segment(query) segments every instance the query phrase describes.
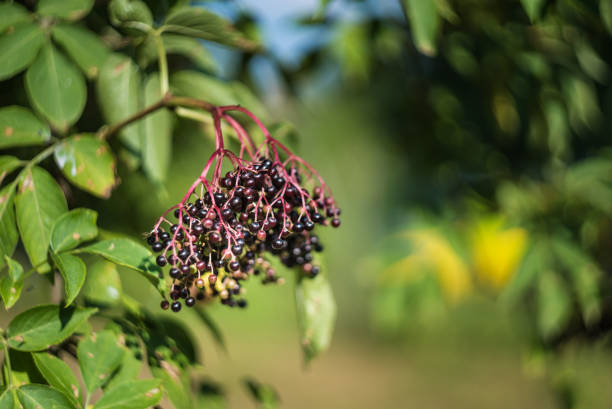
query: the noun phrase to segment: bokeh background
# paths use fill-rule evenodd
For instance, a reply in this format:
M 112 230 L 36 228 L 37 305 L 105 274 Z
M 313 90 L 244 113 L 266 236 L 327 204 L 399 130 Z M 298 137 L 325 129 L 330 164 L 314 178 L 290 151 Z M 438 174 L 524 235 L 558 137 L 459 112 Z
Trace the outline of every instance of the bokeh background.
M 262 55 L 244 55 L 222 47 L 205 44 L 217 63 L 219 79 L 245 81 L 265 104 L 271 119 L 292 122 L 283 129 L 300 154 L 319 169 L 342 206 L 342 227 L 324 234 L 328 272 L 339 307 L 332 348 L 305 368 L 299 347 L 291 273 L 283 287 L 248 285 L 249 307 L 245 310 L 209 307 L 226 340 L 227 351 L 220 349 L 192 311 L 179 314 L 201 347 L 202 377 L 224 389 L 230 409 L 254 406 L 241 382 L 249 374 L 277 389 L 284 408 L 421 408 L 612 408 L 612 359 L 609 336 L 612 319 L 610 284 L 612 222 L 611 78 L 612 2 L 605 0 L 409 0 L 333 1 L 303 0 L 238 0 L 201 3 L 259 37 L 268 50 Z M 110 202 L 95 202 L 101 227 L 139 236 L 148 230 L 161 212 L 178 200 L 200 171 L 214 145 L 207 128 L 175 133 L 170 176 L 164 186 L 154 186 L 142 175 L 119 169 L 122 182 Z M 157 311 L 159 298 L 143 280 L 126 270 L 122 276 L 125 292 Z M 25 291 L 38 295 L 35 284 Z

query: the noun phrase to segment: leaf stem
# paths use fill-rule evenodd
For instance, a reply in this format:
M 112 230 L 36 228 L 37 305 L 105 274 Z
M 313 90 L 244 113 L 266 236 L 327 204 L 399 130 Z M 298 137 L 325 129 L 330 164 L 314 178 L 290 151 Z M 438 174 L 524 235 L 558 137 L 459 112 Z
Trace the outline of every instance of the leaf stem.
M 156 44 L 157 51 L 158 57 L 158 61 L 160 80 L 160 85 L 161 95 L 166 95 L 169 90 L 169 79 L 167 59 L 162 37 L 161 36 L 161 32 L 157 31 L 153 33 Z
M 7 343 L 7 340 L 6 340 L 3 335 L 1 340 L 4 353 L 5 365 L 8 372 L 6 381 L 8 382 L 9 386 L 13 386 L 12 369 Z

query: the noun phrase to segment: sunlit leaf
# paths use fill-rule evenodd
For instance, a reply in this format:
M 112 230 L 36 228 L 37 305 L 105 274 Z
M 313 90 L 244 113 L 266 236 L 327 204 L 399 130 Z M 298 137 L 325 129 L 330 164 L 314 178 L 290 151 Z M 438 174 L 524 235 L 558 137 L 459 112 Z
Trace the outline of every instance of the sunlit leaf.
M 60 24 L 53 27 L 52 32 L 54 40 L 61 45 L 70 57 L 89 78 L 95 78 L 98 74 L 107 57 L 110 55 L 110 51 L 94 33 L 84 28 L 71 24 Z
M 142 379 L 140 380 L 133 380 L 125 382 L 105 391 L 104 395 L 94 405 L 93 409 L 143 409 L 151 407 L 160 401 L 162 397 L 162 391 L 160 387 L 160 381 L 156 379 Z
M 64 394 L 53 388 L 45 385 L 30 384 L 28 385 L 24 385 L 17 389 L 17 395 L 20 402 L 24 409 L 65 409 L 76 408 Z
M 126 349 L 119 342 L 119 338 L 112 332 L 107 330 L 92 334 L 80 342 L 78 346 L 77 353 L 79 365 L 87 393 L 90 394 L 109 380 L 113 372 L 120 364 Z
M 52 135 L 48 126 L 37 118 L 29 109 L 19 106 L 9 106 L 0 108 L 0 148 L 41 144 L 49 140 Z
M 162 109 L 148 116 L 143 120 L 144 126 L 143 140 L 142 144 L 143 148 L 143 167 L 150 179 L 156 182 L 161 182 L 165 181 L 170 163 L 172 152 L 172 138 L 173 116 L 167 109 Z M 159 75 L 153 74 L 146 80 L 144 92 L 144 103 L 147 107 L 160 100 L 162 96 L 161 92 Z
M 65 305 L 67 306 L 71 304 L 79 293 L 85 281 L 86 275 L 86 267 L 83 261 L 79 257 L 69 254 L 57 254 L 52 252 L 51 257 L 55 265 L 64 279 L 65 296 Z
M 5 265 L 5 256 L 12 256 L 18 241 L 18 235 L 16 223 L 14 203 L 15 189 L 16 184 L 12 183 L 0 190 L 0 269 Z
M 117 182 L 115 177 L 116 163 L 114 156 L 108 144 L 92 135 L 86 134 L 80 134 L 63 140 L 55 151 L 55 158 L 56 162 L 66 177 L 74 184 L 82 189 L 99 197 L 108 198 Z
M 119 274 L 115 264 L 104 260 L 99 260 L 88 267 L 87 279 L 83 291 L 83 295 L 88 301 L 98 305 L 115 305 L 120 302 L 122 291 L 122 286 Z
M 8 343 L 11 348 L 23 351 L 40 351 L 46 349 L 50 346 L 60 343 L 71 335 L 93 314 L 98 310 L 94 308 L 81 308 L 75 307 L 67 308 L 63 308 L 57 305 L 43 305 L 34 307 L 19 314 L 8 324 L 7 333 Z
M 48 42 L 42 49 L 39 55 L 27 71 L 25 84 L 29 99 L 35 109 L 48 120 L 56 128 L 62 132 L 67 131 L 68 127 L 78 120 L 85 106 L 87 91 L 84 78 L 79 70 L 61 53 Z
M 31 353 L 36 366 L 49 385 L 61 392 L 76 406 L 80 406 L 82 394 L 78 380 L 68 365 L 64 361 L 53 355 L 47 352 Z
M 36 57 L 45 40 L 44 33 L 38 25 L 32 24 L 24 24 L 18 26 L 13 30 L 0 36 L 0 54 L 2 57 L 0 60 L 0 81 L 11 77 L 18 73 L 30 65 Z
M 430 56 L 434 56 L 437 51 L 437 38 L 440 28 L 440 21 L 435 0 L 404 0 L 405 5 L 409 20 L 414 41 L 417 48 L 424 54 Z
M 50 241 L 51 229 L 54 223 L 67 209 L 66 200 L 62 191 L 53 177 L 42 168 L 36 167 L 28 169 L 20 184 L 15 200 L 17 222 L 23 243 L 32 265 L 37 267 L 47 259 L 47 251 Z
M 0 294 L 7 309 L 11 308 L 19 299 L 23 286 L 24 272 L 23 267 L 16 261 L 6 256 L 5 259 L 8 266 L 8 271 L 7 275 L 0 278 Z
M 27 9 L 23 6 L 17 3 L 12 3 L 4 2 L 0 4 L 0 33 L 11 30 L 14 26 L 20 23 L 26 22 L 31 20 L 31 17 Z
M 77 246 L 82 242 L 92 240 L 97 236 L 98 232 L 96 224 L 97 218 L 97 214 L 94 210 L 82 208 L 77 208 L 63 214 L 54 224 L 51 231 L 51 239 L 50 243 L 52 251 L 59 252 L 71 249 Z

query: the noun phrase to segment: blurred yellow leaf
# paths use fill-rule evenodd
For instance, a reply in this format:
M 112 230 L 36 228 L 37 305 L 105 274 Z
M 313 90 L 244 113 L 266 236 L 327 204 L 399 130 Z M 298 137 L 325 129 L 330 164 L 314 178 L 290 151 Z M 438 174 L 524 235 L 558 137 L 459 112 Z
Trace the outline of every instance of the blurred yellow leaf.
M 501 290 L 514 275 L 525 253 L 528 236 L 527 230 L 520 228 L 503 229 L 504 220 L 500 217 L 491 217 L 483 220 L 479 220 L 470 237 L 472 256 L 475 271 L 478 278 L 481 282 L 495 290 Z

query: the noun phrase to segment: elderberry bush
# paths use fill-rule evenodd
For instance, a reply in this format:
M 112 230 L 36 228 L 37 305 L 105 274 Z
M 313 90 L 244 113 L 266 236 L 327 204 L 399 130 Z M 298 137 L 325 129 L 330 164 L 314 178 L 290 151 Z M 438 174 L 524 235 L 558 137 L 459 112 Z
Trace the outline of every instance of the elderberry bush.
M 340 212 L 330 191 L 314 168 L 273 138 L 254 115 L 240 107 L 219 107 L 212 111 L 216 125 L 217 149 L 210 158 L 201 175 L 193 184 L 181 202 L 169 209 L 159 220 L 146 239 L 153 251 L 159 253 L 155 262 L 161 267 L 167 267 L 167 273 L 172 281 L 170 300 L 164 299 L 160 308 L 179 312 L 182 308 L 182 301 L 188 307 L 194 306 L 197 300 L 219 299 L 222 304 L 244 308 L 248 304 L 244 297 L 244 282 L 252 276 L 260 276 L 263 284 L 284 282 L 269 262 L 270 258 L 277 258 L 286 267 L 296 267 L 303 276 L 313 278 L 321 271 L 314 259 L 314 253 L 322 251 L 323 247 L 315 233 L 318 226 L 340 227 Z M 246 132 L 234 119 L 224 112 L 234 109 L 247 113 L 264 130 L 266 141 L 253 153 L 254 144 Z M 220 124 L 222 118 L 234 127 L 242 142 L 240 157 L 225 149 Z M 220 166 L 225 158 L 229 159 L 234 168 L 223 175 Z M 207 175 L 214 162 L 215 168 L 209 182 Z

